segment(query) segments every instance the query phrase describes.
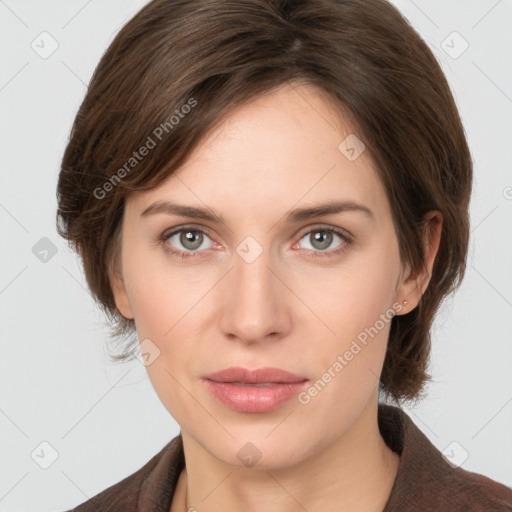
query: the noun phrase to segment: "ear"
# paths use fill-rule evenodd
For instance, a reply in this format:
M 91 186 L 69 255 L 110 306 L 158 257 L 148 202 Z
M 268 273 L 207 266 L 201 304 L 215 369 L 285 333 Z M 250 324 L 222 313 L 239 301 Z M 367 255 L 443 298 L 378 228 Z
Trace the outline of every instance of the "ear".
M 121 315 L 127 319 L 133 319 L 134 316 L 128 295 L 123 277 L 119 271 L 115 270 L 109 270 L 109 277 L 114 298 L 116 306 Z
M 439 211 L 429 211 L 424 218 L 425 223 L 423 241 L 425 260 L 427 271 L 420 269 L 412 273 L 408 264 L 397 286 L 395 297 L 395 301 L 402 305 L 397 314 L 405 314 L 411 311 L 417 306 L 431 279 L 434 262 L 439 248 L 441 237 L 443 220 L 442 215 Z M 402 304 L 405 299 L 406 305 Z

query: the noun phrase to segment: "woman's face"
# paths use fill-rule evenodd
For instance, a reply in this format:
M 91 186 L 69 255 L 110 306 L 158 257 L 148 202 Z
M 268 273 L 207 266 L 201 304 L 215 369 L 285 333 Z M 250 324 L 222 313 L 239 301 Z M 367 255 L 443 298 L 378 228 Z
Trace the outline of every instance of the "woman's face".
M 152 191 L 132 193 L 125 206 L 121 246 L 122 280 L 113 279 L 117 306 L 126 318 L 134 318 L 151 381 L 161 401 L 178 423 L 184 436 L 221 461 L 239 466 L 255 460 L 263 467 L 283 467 L 305 460 L 353 430 L 366 411 L 376 407 L 378 388 L 394 304 L 409 299 L 415 284 L 402 273 L 398 244 L 386 195 L 366 151 L 358 144 L 350 127 L 342 125 L 324 96 L 309 85 L 285 86 L 236 110 L 217 127 L 174 175 Z M 272 367 L 292 372 L 305 384 L 262 386 L 212 384 L 204 377 L 230 367 L 256 369 Z M 304 209 L 322 208 L 330 202 L 358 205 L 323 214 L 297 214 Z M 171 204 L 203 211 L 201 216 L 177 214 Z M 223 401 L 212 389 L 227 392 Z

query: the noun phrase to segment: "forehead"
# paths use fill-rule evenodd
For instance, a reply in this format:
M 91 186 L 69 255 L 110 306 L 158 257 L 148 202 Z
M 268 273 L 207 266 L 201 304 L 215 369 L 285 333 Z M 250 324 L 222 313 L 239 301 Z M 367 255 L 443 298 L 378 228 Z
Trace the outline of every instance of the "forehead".
M 241 207 L 248 212 L 285 211 L 297 205 L 328 200 L 350 200 L 367 204 L 379 214 L 389 213 L 386 196 L 378 175 L 366 150 L 354 159 L 363 147 L 357 134 L 335 107 L 325 93 L 310 85 L 291 85 L 287 84 L 232 111 L 210 131 L 179 169 L 159 186 L 149 191 L 134 194 L 133 207 L 142 212 L 152 201 L 166 199 L 212 207 L 217 211 L 230 212 L 239 216 Z

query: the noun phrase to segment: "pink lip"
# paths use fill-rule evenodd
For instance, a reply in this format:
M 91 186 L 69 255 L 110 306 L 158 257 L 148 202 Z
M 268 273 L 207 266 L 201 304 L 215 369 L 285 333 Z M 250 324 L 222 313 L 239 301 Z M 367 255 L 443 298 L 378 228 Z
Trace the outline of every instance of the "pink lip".
M 302 377 L 284 370 L 276 368 L 268 368 L 268 367 L 252 370 L 240 367 L 231 367 L 203 377 L 212 381 L 221 382 L 263 383 L 294 383 L 306 381 L 307 377 Z
M 263 368 L 255 370 L 251 370 L 239 367 L 232 367 L 203 377 L 208 389 L 216 398 L 229 407 L 241 412 L 261 413 L 276 409 L 298 394 L 305 386 L 309 382 L 307 378 L 276 368 Z M 264 386 L 251 386 L 251 384 L 268 384 Z

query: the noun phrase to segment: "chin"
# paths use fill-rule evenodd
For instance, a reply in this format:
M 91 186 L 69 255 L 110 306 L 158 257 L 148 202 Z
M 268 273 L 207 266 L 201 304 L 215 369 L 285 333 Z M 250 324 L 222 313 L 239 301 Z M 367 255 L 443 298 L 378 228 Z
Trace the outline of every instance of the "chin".
M 253 435 L 247 434 L 228 441 L 224 444 L 219 444 L 218 437 L 212 444 L 210 453 L 218 459 L 238 469 L 245 468 L 249 470 L 255 469 L 274 470 L 286 469 L 302 462 L 307 457 L 304 441 L 299 439 L 290 439 L 290 434 L 285 434 L 282 438 L 276 435 L 272 440 L 273 433 L 267 438 L 268 431 L 265 435 Z M 207 443 L 205 448 L 209 448 Z

